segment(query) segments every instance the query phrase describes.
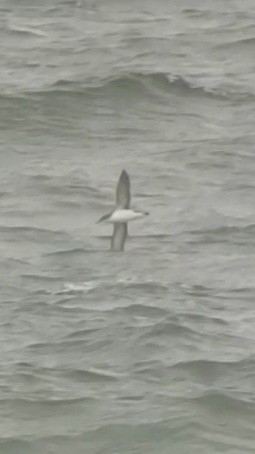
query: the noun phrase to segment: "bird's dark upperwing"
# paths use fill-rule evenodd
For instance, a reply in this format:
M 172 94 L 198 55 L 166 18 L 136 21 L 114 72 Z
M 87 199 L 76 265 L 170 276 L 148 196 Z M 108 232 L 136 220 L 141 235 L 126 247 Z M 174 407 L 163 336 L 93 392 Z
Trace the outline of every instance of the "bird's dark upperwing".
M 124 250 L 124 246 L 127 235 L 127 223 L 115 223 L 114 226 L 113 234 L 111 240 L 111 250 L 117 252 L 123 251 Z
M 116 194 L 116 208 L 121 209 L 125 209 L 129 208 L 130 202 L 130 180 L 128 175 L 126 171 L 124 169 L 121 174 L 117 185 Z

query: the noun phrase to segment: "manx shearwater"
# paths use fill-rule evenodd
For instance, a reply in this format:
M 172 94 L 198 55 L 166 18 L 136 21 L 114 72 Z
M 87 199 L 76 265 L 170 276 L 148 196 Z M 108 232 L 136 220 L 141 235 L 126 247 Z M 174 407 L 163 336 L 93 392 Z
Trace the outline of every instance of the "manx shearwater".
M 125 243 L 127 236 L 127 222 L 138 219 L 144 217 L 150 213 L 143 211 L 137 211 L 130 208 L 130 179 L 128 174 L 124 169 L 119 178 L 116 191 L 116 205 L 114 210 L 107 214 L 101 217 L 98 222 L 105 222 L 114 224 L 113 234 L 111 240 L 111 250 L 116 252 L 123 251 Z

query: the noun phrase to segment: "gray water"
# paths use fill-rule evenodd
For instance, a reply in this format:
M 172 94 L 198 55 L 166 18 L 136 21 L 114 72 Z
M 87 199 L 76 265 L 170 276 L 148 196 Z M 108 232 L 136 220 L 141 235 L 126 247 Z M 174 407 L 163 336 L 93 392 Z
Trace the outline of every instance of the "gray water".
M 2 0 L 0 8 L 0 102 L 0 157 L 0 246 L 1 250 L 0 337 L 0 454 L 209 454 L 218 453 L 239 454 L 255 452 L 255 213 L 254 203 L 255 177 L 255 59 L 255 0 L 126 1 Z M 133 206 L 151 212 L 149 217 L 130 225 L 130 236 L 123 254 L 109 252 L 111 227 L 96 224 L 97 219 L 113 207 L 116 182 L 122 169 L 126 169 L 131 177 Z

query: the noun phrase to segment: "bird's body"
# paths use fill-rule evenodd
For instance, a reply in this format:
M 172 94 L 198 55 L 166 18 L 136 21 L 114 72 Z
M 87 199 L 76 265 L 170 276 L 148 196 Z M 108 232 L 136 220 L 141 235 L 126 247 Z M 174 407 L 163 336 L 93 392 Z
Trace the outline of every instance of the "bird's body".
M 131 209 L 117 209 L 113 211 L 108 219 L 105 219 L 106 222 L 113 223 L 119 223 L 131 221 L 143 217 L 146 213 L 138 211 L 135 211 Z
M 103 216 L 98 222 L 104 221 L 108 223 L 114 223 L 114 228 L 113 233 L 111 241 L 111 250 L 116 252 L 124 250 L 124 245 L 126 240 L 127 234 L 127 222 L 133 220 L 141 218 L 149 213 L 142 211 L 136 211 L 129 208 L 130 204 L 130 180 L 127 173 L 124 169 L 121 174 L 117 185 L 116 194 L 116 206 L 115 210 L 108 214 Z

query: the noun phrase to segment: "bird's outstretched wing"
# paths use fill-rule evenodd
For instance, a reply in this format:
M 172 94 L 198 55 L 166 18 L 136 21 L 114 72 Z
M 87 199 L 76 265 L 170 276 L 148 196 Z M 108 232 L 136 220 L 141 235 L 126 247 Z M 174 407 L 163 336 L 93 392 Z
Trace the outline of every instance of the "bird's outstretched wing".
M 124 246 L 127 235 L 127 223 L 115 223 L 114 226 L 113 234 L 111 240 L 111 250 L 115 252 L 119 252 L 124 250 Z
M 124 169 L 121 174 L 117 185 L 116 194 L 116 208 L 121 209 L 125 209 L 129 208 L 130 202 L 130 180 L 128 175 L 126 171 Z

